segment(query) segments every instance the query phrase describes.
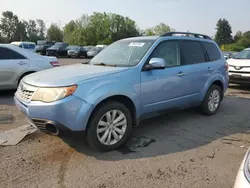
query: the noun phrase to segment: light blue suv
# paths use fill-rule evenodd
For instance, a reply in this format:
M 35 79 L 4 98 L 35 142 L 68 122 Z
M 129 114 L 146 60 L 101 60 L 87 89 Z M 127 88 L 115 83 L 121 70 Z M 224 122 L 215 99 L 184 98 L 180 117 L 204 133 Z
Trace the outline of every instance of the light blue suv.
M 122 145 L 129 137 L 133 128 L 143 119 L 156 115 L 164 111 L 175 109 L 182 109 L 194 106 L 199 106 L 204 114 L 209 115 L 216 114 L 228 85 L 228 66 L 216 43 L 212 39 L 205 35 L 191 33 L 171 32 L 157 37 L 145 36 L 125 39 L 115 42 L 101 52 L 87 64 L 80 64 L 50 69 L 27 76 L 21 82 L 15 96 L 16 105 L 28 118 L 31 123 L 40 129 L 55 135 L 64 130 L 77 131 L 85 131 L 89 144 L 99 150 L 106 151 L 115 149 Z

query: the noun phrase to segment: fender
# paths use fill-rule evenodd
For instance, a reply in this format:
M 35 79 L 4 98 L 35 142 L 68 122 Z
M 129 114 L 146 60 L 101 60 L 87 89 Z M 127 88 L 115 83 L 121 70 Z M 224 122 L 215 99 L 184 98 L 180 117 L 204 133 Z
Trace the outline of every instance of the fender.
M 224 78 L 220 73 L 217 72 L 215 73 L 214 74 L 210 76 L 205 85 L 202 91 L 201 100 L 202 101 L 203 101 L 206 95 L 208 90 L 212 84 L 216 81 L 220 81 L 222 83 L 224 90 L 223 92 L 225 92 L 225 84 L 226 82 Z
M 90 81 L 86 82 L 81 85 L 81 88 L 85 88 L 86 90 L 84 91 L 80 90 L 79 92 L 78 90 L 73 94 L 76 96 L 84 100 L 95 107 L 96 106 L 101 102 L 106 99 L 113 96 L 121 95 L 129 98 L 133 102 L 136 109 L 136 117 L 139 117 L 140 100 L 139 99 L 140 87 L 137 89 L 136 85 L 134 85 L 131 83 L 125 82 L 121 82 L 121 78 L 118 79 L 112 78 L 107 80 L 94 79 Z

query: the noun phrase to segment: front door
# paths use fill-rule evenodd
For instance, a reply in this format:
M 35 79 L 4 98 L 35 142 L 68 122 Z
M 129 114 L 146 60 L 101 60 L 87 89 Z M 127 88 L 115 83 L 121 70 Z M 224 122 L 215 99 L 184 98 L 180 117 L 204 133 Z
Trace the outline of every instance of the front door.
M 163 58 L 166 62 L 167 67 L 165 69 L 161 69 L 145 71 L 141 71 L 141 102 L 144 115 L 150 113 L 177 107 L 180 105 L 180 101 L 187 95 L 185 88 L 185 77 L 182 71 L 182 67 L 180 65 L 180 54 L 179 41 L 175 41 L 167 40 L 169 41 L 164 41 L 159 44 L 152 53 L 147 63 L 148 63 L 150 59 L 155 57 L 159 58 Z
M 25 72 L 29 67 L 29 60 L 25 57 L 18 53 L 8 48 L 2 47 L 0 47 L 0 88 L 12 88 L 16 87 L 16 85 L 21 74 Z

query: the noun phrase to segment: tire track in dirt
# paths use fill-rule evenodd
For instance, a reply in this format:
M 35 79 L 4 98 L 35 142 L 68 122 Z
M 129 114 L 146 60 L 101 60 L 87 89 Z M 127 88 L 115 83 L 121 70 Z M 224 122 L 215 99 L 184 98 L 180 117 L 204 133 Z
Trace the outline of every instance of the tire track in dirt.
M 75 151 L 75 150 L 71 148 L 70 147 L 67 151 L 63 152 L 64 157 L 62 159 L 60 165 L 58 176 L 58 183 L 61 188 L 66 188 L 65 183 L 64 185 L 65 181 L 65 176 L 67 169 L 68 164 L 70 159 L 72 155 Z

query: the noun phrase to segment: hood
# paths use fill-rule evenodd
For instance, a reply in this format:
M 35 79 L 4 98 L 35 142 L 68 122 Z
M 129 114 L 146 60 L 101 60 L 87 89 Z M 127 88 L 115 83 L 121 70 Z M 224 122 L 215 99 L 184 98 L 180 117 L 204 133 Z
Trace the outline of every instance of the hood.
M 44 71 L 38 72 L 27 76 L 22 80 L 26 83 L 35 86 L 46 87 L 67 86 L 72 85 L 85 80 L 98 77 L 116 73 L 124 71 L 130 69 L 127 67 L 116 67 L 100 66 L 77 64 L 78 65 L 65 66 L 56 68 L 52 68 Z
M 227 62 L 229 65 L 234 66 L 238 66 L 242 67 L 246 66 L 250 67 L 250 59 L 228 59 Z

